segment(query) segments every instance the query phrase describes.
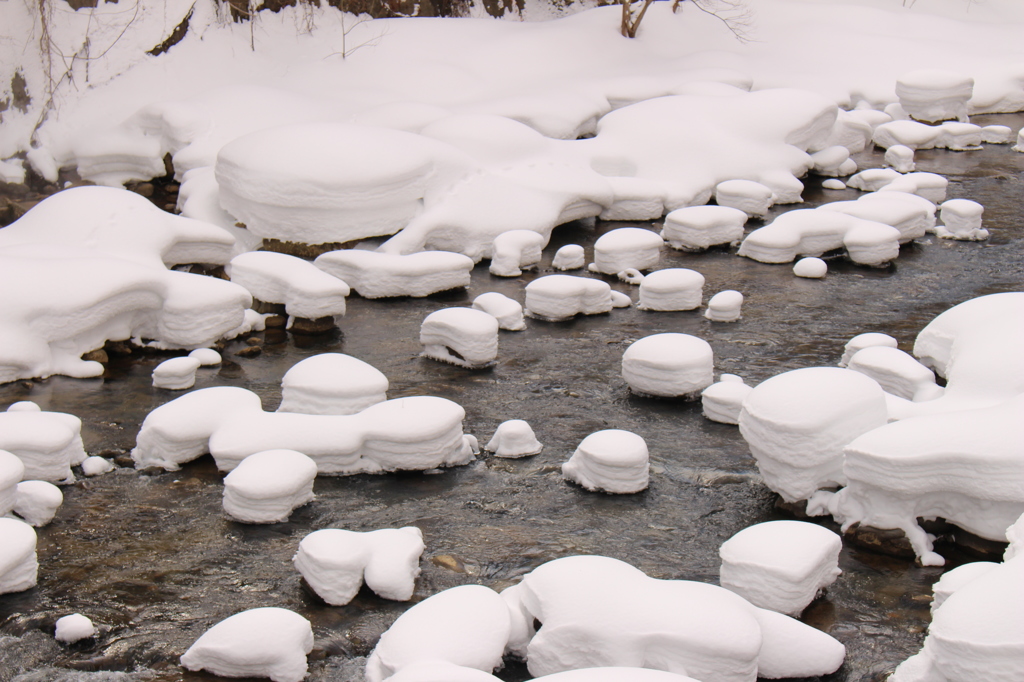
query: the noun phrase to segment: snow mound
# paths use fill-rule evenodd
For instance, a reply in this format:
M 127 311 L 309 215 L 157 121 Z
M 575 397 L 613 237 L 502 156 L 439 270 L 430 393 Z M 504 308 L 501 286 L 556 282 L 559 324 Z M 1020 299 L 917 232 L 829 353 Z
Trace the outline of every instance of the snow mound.
M 882 345 L 865 347 L 853 354 L 847 365 L 849 369 L 860 372 L 876 380 L 886 392 L 906 400 L 919 401 L 935 399 L 943 394 L 944 389 L 936 384 L 934 372 L 907 353 L 896 348 Z
M 818 279 L 825 277 L 828 269 L 827 263 L 822 259 L 815 257 L 805 257 L 798 260 L 792 269 L 795 276 L 803 278 Z
M 748 217 L 745 211 L 724 205 L 705 205 L 679 208 L 672 211 L 665 216 L 661 237 L 673 248 L 686 251 L 701 251 L 717 245 L 737 243 L 742 240 L 744 233 L 744 225 Z
M 95 636 L 96 629 L 91 620 L 87 617 L 81 614 L 75 613 L 60 618 L 56 621 L 55 628 L 55 639 L 64 643 L 69 644 Z
M 734 290 L 725 290 L 716 293 L 709 301 L 703 317 L 715 322 L 734 322 L 740 319 L 744 297 L 741 292 Z
M 313 483 L 317 473 L 317 464 L 303 453 L 292 450 L 278 449 L 258 452 L 247 457 L 224 478 L 223 507 L 229 517 L 237 521 L 256 524 L 285 522 L 295 509 L 314 500 Z
M 951 199 L 942 203 L 940 207 L 940 215 L 941 225 L 936 226 L 935 232 L 940 238 L 973 241 L 979 241 L 987 239 L 989 235 L 988 231 L 981 227 L 984 208 L 980 203 L 966 199 Z
M 346 283 L 362 297 L 371 299 L 402 296 L 415 297 L 424 297 L 434 293 L 468 286 L 474 262 L 466 256 L 456 253 L 441 251 L 434 251 L 400 255 L 352 249 L 328 252 L 317 257 L 314 262 L 315 266 Z
M 338 606 L 348 604 L 356 595 L 364 582 L 377 596 L 398 601 L 408 601 L 413 595 L 416 579 L 420 573 L 419 560 L 425 547 L 420 529 L 412 526 L 404 528 L 359 532 L 331 528 L 314 531 L 303 538 L 292 560 L 295 567 L 314 591 L 328 604 Z
M 838 563 L 842 542 L 839 535 L 819 525 L 801 521 L 783 520 L 755 524 L 734 535 L 720 546 L 721 565 L 720 584 L 743 597 L 756 606 L 796 617 L 816 598 L 819 592 L 834 582 L 841 572 Z
M 590 271 L 606 274 L 616 274 L 629 269 L 648 270 L 658 263 L 664 242 L 658 234 L 644 228 L 626 227 L 611 230 L 597 239 L 594 245 L 594 262 L 589 267 Z
M 649 479 L 649 457 L 647 445 L 642 437 L 624 430 L 610 429 L 592 433 L 581 441 L 574 453 L 562 466 L 563 478 L 572 481 L 589 490 L 618 494 L 637 493 L 647 488 Z
M 884 346 L 896 349 L 898 345 L 898 340 L 889 335 L 876 332 L 868 332 L 857 335 L 852 338 L 845 344 L 843 354 L 838 364 L 841 367 L 847 367 L 851 359 L 856 353 L 865 348 L 877 346 Z
M 895 88 L 901 107 L 914 119 L 931 122 L 950 120 L 966 121 L 968 116 L 968 103 L 973 94 L 974 80 L 970 75 L 939 69 L 920 69 L 902 75 L 897 79 Z
M 493 240 L 491 260 L 489 270 L 492 275 L 504 277 L 517 277 L 522 274 L 522 269 L 531 269 L 541 261 L 542 251 L 548 240 L 540 233 L 529 230 L 510 230 L 499 235 Z
M 615 306 L 610 285 L 603 281 L 591 278 L 568 275 L 547 275 L 534 280 L 525 287 L 525 314 L 531 317 L 555 321 L 568 319 L 580 314 L 589 315 L 607 313 Z
M 64 413 L 42 411 L 38 409 L 16 409 L 17 403 L 0 414 L 0 449 L 16 455 L 24 465 L 23 480 L 40 480 L 58 483 L 73 482 L 74 476 L 69 467 L 82 463 L 86 457 L 81 435 L 82 422 L 78 417 Z
M 740 376 L 728 374 L 722 374 L 719 381 L 707 387 L 701 394 L 701 398 L 703 415 L 710 420 L 728 424 L 738 424 L 743 402 L 754 388 L 745 383 Z
M 497 359 L 499 323 L 493 315 L 474 308 L 445 308 L 429 314 L 421 323 L 420 334 L 420 342 L 423 347 L 422 356 L 468 368 L 479 368 L 491 366 Z
M 561 271 L 578 269 L 583 268 L 586 264 L 585 251 L 582 246 L 575 244 L 569 244 L 561 247 L 557 250 L 552 260 L 552 267 Z
M 721 207 L 728 207 L 743 211 L 749 217 L 764 217 L 773 204 L 774 195 L 772 189 L 760 183 L 751 180 L 733 179 L 716 184 L 714 196 L 717 205 Z
M 25 471 L 25 467 L 20 458 L 14 454 L 4 450 L 0 450 L 0 517 L 7 515 L 15 506 L 17 498 L 17 488 L 23 477 Z
M 36 552 L 37 535 L 32 526 L 20 520 L 12 518 L 0 518 L 0 594 L 20 592 L 36 586 L 38 567 Z
M 914 161 L 914 149 L 902 144 L 892 144 L 886 151 L 884 155 L 884 161 L 886 165 L 901 173 L 907 173 L 915 170 L 916 165 Z
M 711 346 L 704 340 L 691 335 L 678 333 L 663 333 L 647 336 L 632 343 L 623 354 L 621 364 L 621 374 L 631 391 L 639 395 L 662 397 L 682 397 L 693 400 L 713 382 L 713 352 Z
M 304 260 L 287 254 L 265 251 L 252 251 L 233 257 L 226 269 L 232 282 L 244 287 L 254 298 L 267 303 L 283 304 L 288 315 L 314 320 L 325 317 L 342 316 L 346 311 L 346 298 L 351 291 L 345 282 Z
M 704 276 L 693 270 L 682 268 L 668 268 L 653 272 L 643 278 L 639 286 L 639 297 L 638 310 L 679 311 L 692 310 L 700 307 L 703 297 Z
M 488 313 L 496 318 L 500 329 L 510 331 L 520 331 L 526 328 L 522 304 L 498 292 L 487 292 L 477 296 L 473 301 L 472 308 Z
M 263 607 L 240 612 L 216 624 L 197 639 L 180 659 L 182 666 L 191 671 L 205 670 L 219 676 L 230 677 L 268 677 L 275 682 L 300 682 L 307 674 L 307 654 L 312 650 L 314 641 L 312 629 L 308 620 L 293 611 L 275 607 Z
M 374 404 L 384 401 L 389 385 L 388 379 L 378 370 L 371 365 L 354 357 L 339 353 L 322 353 L 305 359 L 295 364 L 285 373 L 281 380 L 282 398 L 277 411 L 309 414 L 338 415 L 354 414 Z
M 510 458 L 516 458 L 534 455 L 541 452 L 543 445 L 537 440 L 534 432 L 529 423 L 523 420 L 514 419 L 503 422 L 499 425 L 491 439 L 485 447 L 487 451 L 494 453 L 495 457 Z
M 23 481 L 17 485 L 16 498 L 13 511 L 27 523 L 36 527 L 45 526 L 53 519 L 63 502 L 63 495 L 58 487 L 46 481 L 32 480 L 34 481 Z
M 821 209 L 798 209 L 783 214 L 767 225 L 751 232 L 742 242 L 738 254 L 763 263 L 788 263 L 800 256 L 820 256 L 833 251 L 844 250 L 853 262 L 864 265 L 881 266 L 895 260 L 899 253 L 900 232 L 896 228 L 877 221 L 864 219 L 836 210 Z
M 843 201 L 831 202 L 820 206 L 817 210 L 836 211 L 859 218 L 889 225 L 899 230 L 899 243 L 903 244 L 923 236 L 935 226 L 935 204 L 916 194 L 900 191 L 885 191 L 866 194 L 853 201 Z
M 197 371 L 201 365 L 198 359 L 188 356 L 184 356 L 165 360 L 155 367 L 152 373 L 152 385 L 157 388 L 172 390 L 182 390 L 190 388 L 194 385 Z

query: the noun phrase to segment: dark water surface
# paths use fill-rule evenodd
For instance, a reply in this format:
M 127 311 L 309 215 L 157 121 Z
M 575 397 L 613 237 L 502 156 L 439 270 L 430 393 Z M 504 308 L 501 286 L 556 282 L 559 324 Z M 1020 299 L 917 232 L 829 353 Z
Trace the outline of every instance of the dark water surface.
M 409 604 L 385 601 L 365 590 L 347 607 L 329 607 L 309 591 L 290 562 L 299 541 L 312 530 L 334 527 L 363 531 L 414 524 L 423 530 L 427 547 L 413 602 L 460 583 L 481 583 L 501 590 L 547 560 L 574 554 L 602 554 L 625 560 L 655 577 L 717 582 L 719 544 L 750 524 L 787 517 L 758 477 L 754 461 L 736 428 L 703 419 L 699 404 L 632 397 L 620 375 L 621 355 L 631 342 L 657 332 L 684 332 L 706 339 L 714 349 L 716 372 L 737 373 L 752 385 L 788 369 L 837 363 L 846 340 L 864 331 L 886 332 L 909 352 L 915 336 L 935 315 L 971 297 L 1024 287 L 1024 156 L 1001 144 L 973 152 L 919 151 L 917 168 L 949 177 L 948 196 L 982 202 L 991 239 L 975 244 L 926 238 L 904 247 L 895 266 L 871 270 L 834 259 L 824 281 L 797 279 L 788 265 L 762 265 L 724 250 L 696 255 L 667 250 L 658 267 L 691 267 L 706 276 L 705 300 L 722 289 L 737 289 L 746 295 L 741 322 L 711 323 L 698 311 L 661 313 L 624 309 L 559 323 L 530 320 L 524 332 L 501 332 L 497 366 L 477 372 L 419 358 L 418 328 L 425 315 L 444 306 L 467 305 L 480 293 L 497 290 L 522 302 L 524 284 L 550 271 L 550 260 L 558 246 L 573 242 L 590 247 L 603 232 L 634 223 L 580 222 L 557 228 L 539 270 L 513 279 L 495 278 L 480 264 L 468 290 L 414 299 L 371 301 L 352 296 L 337 333 L 310 338 L 270 331 L 259 335 L 264 352 L 250 359 L 233 355 L 244 343 L 229 344 L 222 367 L 201 369 L 195 388 L 235 384 L 259 393 L 267 410 L 277 408 L 283 372 L 302 359 L 321 352 L 345 352 L 378 367 L 391 381 L 389 397 L 438 394 L 466 408 L 465 430 L 485 444 L 501 421 L 527 419 L 545 448 L 538 456 L 515 461 L 482 455 L 473 464 L 437 472 L 316 479 L 316 499 L 282 524 L 251 526 L 228 521 L 221 509 L 222 478 L 207 455 L 177 472 L 136 471 L 129 467 L 63 487 L 65 502 L 52 524 L 38 530 L 39 583 L 33 590 L 0 596 L 0 682 L 32 670 L 23 680 L 60 679 L 54 668 L 82 671 L 148 671 L 149 680 L 215 680 L 180 668 L 177 659 L 199 635 L 228 615 L 259 606 L 289 607 L 311 620 L 316 638 L 310 680 L 356 680 L 378 636 Z M 847 542 L 841 557 L 842 576 L 803 616 L 847 645 L 847 661 L 828 682 L 877 680 L 920 647 L 929 619 L 930 588 L 943 569 L 917 567 L 912 560 L 881 555 Z M 82 417 L 86 450 L 125 462 L 145 414 L 182 393 L 152 388 L 149 373 L 166 355 L 114 357 L 104 378 L 84 381 L 60 377 L 0 386 L 0 408 L 23 399 Z M 647 440 L 652 463 L 651 488 L 637 495 L 613 496 L 588 492 L 561 480 L 560 466 L 585 436 L 607 427 L 633 431 Z M 52 639 L 55 619 L 73 612 L 87 614 L 102 630 L 95 639 L 64 647 Z M 823 192 L 818 179 L 808 178 L 804 205 L 779 207 L 778 211 L 860 196 L 855 190 Z M 1024 116 L 976 117 L 973 121 L 1021 127 Z M 522 665 L 511 665 L 500 674 L 508 680 L 529 679 Z M 857 155 L 862 168 L 882 166 L 880 153 Z M 946 546 L 950 567 L 974 557 Z M 608 277 L 613 287 L 637 300 L 637 289 Z

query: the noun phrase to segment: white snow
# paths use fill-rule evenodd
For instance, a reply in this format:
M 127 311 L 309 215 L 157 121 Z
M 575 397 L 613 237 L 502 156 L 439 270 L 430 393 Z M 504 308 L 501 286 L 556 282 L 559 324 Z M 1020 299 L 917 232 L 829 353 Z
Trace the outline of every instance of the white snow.
M 33 480 L 20 482 L 17 486 L 16 497 L 13 511 L 30 525 L 38 527 L 46 525 L 51 522 L 63 501 L 63 495 L 57 485 L 44 481 Z
M 820 256 L 835 250 L 844 250 L 853 262 L 864 265 L 881 266 L 895 259 L 899 254 L 900 231 L 895 228 L 877 221 L 864 219 L 836 210 L 827 210 L 826 205 L 815 209 L 798 209 L 782 214 L 770 223 L 749 233 L 741 244 L 738 254 L 764 263 L 788 263 L 800 256 Z
M 313 265 L 346 283 L 361 296 L 370 299 L 401 296 L 424 297 L 433 293 L 469 286 L 473 260 L 461 254 L 441 251 L 422 252 L 406 255 L 399 255 L 351 249 L 327 252 L 316 258 Z
M 848 369 L 860 372 L 876 380 L 886 392 L 906 400 L 917 401 L 931 400 L 940 397 L 945 390 L 936 383 L 934 372 L 907 353 L 896 348 L 882 345 L 865 347 L 852 355 L 847 364 Z
M 646 443 L 642 437 L 631 432 L 617 429 L 609 429 L 592 433 L 581 441 L 569 460 L 562 465 L 563 478 L 572 481 L 589 490 L 618 494 L 637 493 L 647 488 L 649 480 L 649 455 Z
M 367 682 L 381 682 L 406 667 L 422 661 L 442 661 L 487 672 L 500 666 L 510 631 L 510 613 L 502 597 L 491 589 L 481 585 L 462 585 L 441 591 L 416 604 L 400 616 L 382 635 L 366 663 L 365 676 Z
M 825 277 L 828 269 L 827 263 L 822 259 L 815 257 L 806 257 L 798 259 L 793 268 L 793 272 L 795 276 L 803 278 L 818 279 Z
M 290 610 L 276 607 L 262 607 L 240 612 L 221 621 L 201 635 L 181 657 L 181 665 L 192 671 L 205 670 L 216 675 L 227 677 L 267 677 L 276 682 L 300 682 L 307 674 L 307 654 L 312 650 L 314 641 L 311 625 L 307 619 Z
M 764 217 L 774 202 L 774 194 L 771 188 L 752 180 L 734 179 L 722 182 L 716 185 L 714 195 L 715 200 L 718 206 L 734 208 L 743 211 L 748 217 Z
M 657 264 L 660 258 L 663 241 L 659 235 L 647 229 L 632 227 L 612 229 L 597 239 L 594 245 L 594 262 L 588 267 L 591 271 L 606 274 L 616 274 L 628 269 L 633 269 L 641 271 L 650 269 Z
M 19 406 L 0 413 L 0 450 L 5 450 L 17 456 L 24 465 L 23 481 L 36 479 L 58 483 L 74 481 L 70 467 L 80 464 L 86 457 L 81 435 L 82 420 L 70 414 L 20 407 L 21 402 L 11 407 Z
M 603 281 L 587 277 L 568 275 L 547 275 L 534 280 L 525 287 L 525 314 L 532 317 L 554 321 L 568 319 L 580 314 L 589 315 L 606 313 L 616 306 L 610 285 Z
M 190 356 L 183 356 L 165 360 L 155 367 L 152 373 L 152 385 L 157 388 L 172 390 L 184 390 L 190 388 L 194 385 L 197 371 L 201 365 L 200 360 Z
M 443 308 L 428 315 L 421 324 L 420 333 L 420 343 L 423 347 L 422 356 L 468 368 L 478 368 L 490 366 L 497 360 L 499 323 L 494 316 L 481 310 L 473 308 Z
M 55 628 L 55 640 L 69 644 L 94 636 L 96 632 L 96 628 L 88 617 L 78 613 L 74 613 L 60 618 L 56 621 Z
M 283 376 L 281 382 L 281 402 L 276 411 L 309 414 L 333 414 L 338 415 L 355 414 L 372 405 L 386 400 L 389 382 L 386 376 L 371 365 L 352 356 L 340 353 L 321 353 L 307 358 L 293 365 Z
M 510 331 L 520 331 L 526 328 L 522 304 L 498 292 L 486 292 L 473 299 L 472 308 L 488 313 L 496 318 L 500 329 Z
M 682 397 L 693 400 L 713 382 L 714 357 L 710 344 L 701 338 L 681 333 L 662 333 L 646 336 L 632 343 L 622 354 L 621 374 L 631 391 L 639 395 L 661 397 Z
M 791 520 L 758 523 L 741 530 L 720 546 L 721 560 L 720 585 L 738 594 L 757 606 L 797 617 L 817 596 L 820 591 L 832 584 L 841 573 L 838 563 L 842 542 L 839 535 L 817 524 Z
M 6 450 L 0 450 L 0 517 L 4 516 L 15 507 L 17 496 L 17 487 L 24 475 L 25 467 L 20 458 Z
M 725 290 L 717 293 L 710 299 L 705 310 L 704 317 L 714 322 L 734 322 L 740 319 L 744 297 L 741 292 L 734 290 Z
M 215 366 L 221 364 L 222 358 L 219 352 L 211 348 L 199 348 L 189 352 L 189 357 L 194 358 L 200 362 L 200 366 Z
M 575 244 L 569 244 L 561 247 L 557 250 L 552 260 L 552 267 L 560 271 L 579 269 L 583 268 L 586 264 L 585 251 L 582 246 Z
M 245 458 L 224 478 L 223 507 L 228 516 L 243 523 L 276 523 L 286 521 L 295 509 L 314 500 L 313 483 L 317 473 L 317 463 L 302 453 L 285 449 L 273 449 L 255 453 Z
M 549 561 L 527 574 L 521 582 L 501 592 L 514 616 L 509 650 L 526 658 L 530 673 L 537 677 L 574 669 L 610 666 L 641 666 L 672 672 L 685 672 L 696 679 L 723 682 L 753 682 L 757 677 L 780 678 L 826 675 L 841 666 L 845 655 L 844 647 L 831 636 L 784 615 L 758 608 L 736 594 L 719 586 L 684 580 L 658 580 L 621 561 L 603 556 L 571 556 Z M 534 631 L 535 619 L 544 626 Z
M 21 520 L 10 518 L 0 518 L 0 594 L 24 591 L 36 586 L 38 567 L 36 552 L 37 535 L 33 527 Z
M 114 470 L 116 466 L 106 458 L 98 456 L 89 456 L 81 464 L 83 474 L 88 477 L 92 477 L 104 474 Z
M 343 316 L 346 311 L 346 298 L 351 290 L 345 282 L 304 260 L 286 254 L 267 251 L 252 251 L 235 256 L 225 268 L 232 281 L 245 288 L 254 298 L 267 303 L 284 304 L 287 315 L 314 320 L 326 317 Z
M 364 581 L 369 589 L 381 597 L 398 601 L 408 601 L 413 595 L 416 579 L 420 573 L 419 560 L 425 548 L 421 530 L 416 527 L 359 532 L 330 528 L 314 531 L 303 538 L 292 560 L 294 565 L 309 585 L 326 603 L 337 606 L 348 604 L 358 592 Z
M 744 236 L 744 225 L 748 218 L 747 213 L 737 208 L 721 205 L 706 205 L 678 208 L 665 215 L 661 236 L 673 248 L 686 251 L 700 251 L 716 245 L 738 243 Z
M 875 332 L 866 332 L 858 335 L 852 338 L 845 344 L 843 354 L 838 364 L 841 367 L 847 367 L 853 356 L 862 349 L 875 346 L 881 346 L 890 347 L 896 349 L 898 345 L 898 340 L 887 334 Z
M 548 243 L 544 236 L 531 230 L 511 230 L 496 236 L 492 244 L 489 272 L 495 276 L 510 277 L 517 277 L 522 274 L 522 269 L 533 269 L 541 259 L 543 247 Z
M 892 144 L 886 151 L 884 155 L 884 161 L 886 165 L 901 173 L 906 173 L 914 171 L 916 166 L 914 159 L 914 149 L 902 144 Z
M 746 384 L 742 378 L 736 375 L 722 374 L 717 382 L 709 386 L 701 393 L 702 411 L 704 416 L 713 421 L 729 424 L 738 424 L 743 402 L 754 388 Z
M 526 420 L 512 419 L 501 423 L 484 449 L 501 458 L 518 458 L 538 454 L 543 449 L 543 445 L 538 441 L 532 428 Z
M 940 238 L 975 241 L 979 241 L 987 239 L 989 235 L 988 231 L 981 227 L 984 207 L 977 202 L 967 199 L 952 199 L 941 203 L 939 214 L 942 225 L 937 225 L 934 231 Z
M 820 206 L 817 210 L 837 211 L 856 217 L 892 226 L 899 231 L 899 243 L 903 244 L 923 236 L 935 226 L 935 206 L 931 201 L 912 193 L 896 190 L 876 192 L 862 195 L 857 200 L 831 202 Z
M 968 115 L 968 103 L 973 94 L 974 80 L 971 76 L 951 71 L 933 68 L 917 70 L 902 74 L 896 81 L 895 90 L 901 106 L 913 119 L 929 122 L 934 122 L 952 119 L 966 122 Z
M 639 300 L 637 307 L 641 310 L 670 311 L 684 311 L 699 308 L 702 302 L 705 279 L 699 272 L 685 268 L 667 268 L 652 272 L 643 278 L 639 286 Z
M 813 165 L 812 172 L 822 176 L 847 176 L 856 172 L 858 168 L 856 161 L 850 158 L 851 150 L 844 145 L 834 145 L 810 154 Z

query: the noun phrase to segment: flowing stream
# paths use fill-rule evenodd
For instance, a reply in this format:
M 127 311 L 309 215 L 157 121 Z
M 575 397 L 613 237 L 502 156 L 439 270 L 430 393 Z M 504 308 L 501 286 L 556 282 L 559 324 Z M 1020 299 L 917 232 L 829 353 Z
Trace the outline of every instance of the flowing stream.
M 660 313 L 628 309 L 556 323 L 531 320 L 523 332 L 501 332 L 497 366 L 475 372 L 419 357 L 418 328 L 425 315 L 442 307 L 467 305 L 479 294 L 495 290 L 521 301 L 524 284 L 551 271 L 550 260 L 559 245 L 578 242 L 592 255 L 593 240 L 608 230 L 633 224 L 660 230 L 659 224 L 579 222 L 557 228 L 539 269 L 509 280 L 490 276 L 485 263 L 476 266 L 470 288 L 419 299 L 365 300 L 353 295 L 335 333 L 305 337 L 273 330 L 257 335 L 263 352 L 255 357 L 235 356 L 245 340 L 229 343 L 221 367 L 200 369 L 195 388 L 233 384 L 258 392 L 267 411 L 278 407 L 283 372 L 300 360 L 322 352 L 346 352 L 375 366 L 390 379 L 389 397 L 437 394 L 466 408 L 465 430 L 485 445 L 501 421 L 527 419 L 545 448 L 538 456 L 508 461 L 485 454 L 466 466 L 435 472 L 316 479 L 316 501 L 296 511 L 287 523 L 253 526 L 228 521 L 221 508 L 222 478 L 208 455 L 173 472 L 135 470 L 127 456 L 147 412 L 181 394 L 151 387 L 150 373 L 167 354 L 113 356 L 104 377 L 88 381 L 59 377 L 0 385 L 0 408 L 22 399 L 82 417 L 86 451 L 116 459 L 119 469 L 63 487 L 65 501 L 53 523 L 38 530 L 39 585 L 23 593 L 0 595 L 0 681 L 90 678 L 89 671 L 126 671 L 103 679 L 212 680 L 213 676 L 181 669 L 177 659 L 208 627 L 241 610 L 262 606 L 286 606 L 311 620 L 316 638 L 309 680 L 360 680 L 363 659 L 379 636 L 409 604 L 384 601 L 365 589 L 347 607 L 328 606 L 310 591 L 290 562 L 299 541 L 309 532 L 331 526 L 362 531 L 415 524 L 427 542 L 413 602 L 455 585 L 478 582 L 500 590 L 545 561 L 573 554 L 600 554 L 623 559 L 655 577 L 717 582 L 720 544 L 748 525 L 791 515 L 777 507 L 736 427 L 703 419 L 699 403 L 633 397 L 620 376 L 621 355 L 630 343 L 651 333 L 682 332 L 705 338 L 714 349 L 716 373 L 736 373 L 752 384 L 794 368 L 837 364 L 847 339 L 868 330 L 889 333 L 909 352 L 916 335 L 935 315 L 960 302 L 984 294 L 1021 289 L 1024 277 L 1024 158 L 1006 145 L 987 145 L 980 152 L 919 151 L 916 169 L 941 173 L 950 180 L 948 197 L 980 201 L 991 239 L 974 244 L 927 237 L 904 247 L 895 265 L 873 270 L 832 259 L 825 280 L 796 279 L 790 265 L 766 265 L 738 257 L 728 249 L 693 255 L 666 249 L 659 267 L 691 267 L 706 276 L 705 299 L 723 289 L 738 289 L 746 298 L 741 322 L 711 324 L 699 311 Z M 847 541 L 839 562 L 844 574 L 804 613 L 804 620 L 830 633 L 847 646 L 846 664 L 828 682 L 878 680 L 921 646 L 929 620 L 931 585 L 942 572 Z M 644 437 L 651 452 L 651 488 L 639 494 L 616 496 L 588 492 L 561 479 L 560 466 L 584 437 L 606 427 L 630 430 Z M 97 637 L 67 647 L 53 640 L 55 619 L 75 611 L 87 615 L 101 628 Z M 859 197 L 857 190 L 822 191 L 819 178 L 806 178 L 805 205 L 776 207 L 776 212 Z M 939 545 L 950 567 L 978 558 L 957 546 Z M 511 662 L 499 675 L 509 681 L 530 679 L 523 665 Z M 856 155 L 862 168 L 882 166 L 881 154 L 873 150 Z M 1020 129 L 1024 115 L 975 118 Z M 637 299 L 637 288 L 607 277 L 613 287 Z

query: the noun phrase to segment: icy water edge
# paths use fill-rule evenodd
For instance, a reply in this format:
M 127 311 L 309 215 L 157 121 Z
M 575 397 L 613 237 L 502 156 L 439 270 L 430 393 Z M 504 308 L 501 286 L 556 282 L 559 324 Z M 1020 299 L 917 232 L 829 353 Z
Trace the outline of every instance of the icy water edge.
M 213 680 L 214 676 L 182 670 L 177 659 L 208 627 L 241 610 L 267 605 L 293 609 L 312 621 L 317 642 L 310 658 L 310 680 L 360 680 L 363 660 L 383 630 L 410 605 L 383 600 L 365 590 L 347 607 L 328 607 L 306 587 L 290 562 L 300 539 L 315 529 L 338 527 L 362 531 L 411 525 L 421 528 L 427 545 L 413 603 L 451 586 L 478 582 L 500 590 L 547 560 L 574 554 L 600 554 L 623 559 L 655 577 L 718 582 L 718 545 L 749 524 L 788 516 L 762 482 L 738 429 L 703 419 L 699 404 L 631 396 L 620 374 L 621 353 L 636 339 L 659 332 L 682 332 L 705 338 L 714 349 L 716 373 L 737 373 L 751 385 L 795 367 L 835 365 L 848 338 L 868 330 L 889 333 L 909 352 L 918 331 L 942 310 L 979 295 L 1021 289 L 1024 279 L 1024 157 L 1004 144 L 973 152 L 918 151 L 916 169 L 941 173 L 950 180 L 948 197 L 980 201 L 991 238 L 978 244 L 926 238 L 904 247 L 895 265 L 876 271 L 833 259 L 824 281 L 795 279 L 790 266 L 757 264 L 726 250 L 687 255 L 667 248 L 658 267 L 691 267 L 706 276 L 705 299 L 723 289 L 738 289 L 746 298 L 740 323 L 710 323 L 699 311 L 659 313 L 625 309 L 559 323 L 530 320 L 524 332 L 501 332 L 497 366 L 473 372 L 419 357 L 419 324 L 434 309 L 469 304 L 478 294 L 495 290 L 521 301 L 524 284 L 550 272 L 550 259 L 560 244 L 583 243 L 590 259 L 594 240 L 608 230 L 629 225 L 660 229 L 660 224 L 579 222 L 557 228 L 539 269 L 514 279 L 492 277 L 480 263 L 468 289 L 419 299 L 367 300 L 352 296 L 336 333 L 305 337 L 272 330 L 258 335 L 261 355 L 237 357 L 243 338 L 228 345 L 222 367 L 200 370 L 195 388 L 232 384 L 258 392 L 267 411 L 278 407 L 282 374 L 301 359 L 322 352 L 345 352 L 378 367 L 390 380 L 389 398 L 433 394 L 458 402 L 468 412 L 464 429 L 485 444 L 501 421 L 525 418 L 545 446 L 541 455 L 506 461 L 485 454 L 469 465 L 440 472 L 316 479 L 316 501 L 296 511 L 287 523 L 255 527 L 228 521 L 221 510 L 222 478 L 207 455 L 177 472 L 135 471 L 126 457 L 147 412 L 181 394 L 151 387 L 150 372 L 166 355 L 114 357 L 103 379 L 60 378 L 0 385 L 0 407 L 25 399 L 82 417 L 86 451 L 120 460 L 120 469 L 61 488 L 66 500 L 52 524 L 38 530 L 39 583 L 24 593 L 0 595 L 0 681 L 64 679 L 68 671 L 136 671 L 128 679 Z M 878 681 L 920 647 L 929 619 L 930 587 L 943 571 L 844 542 L 840 578 L 802 617 L 847 645 L 847 663 L 826 682 Z M 585 436 L 607 427 L 633 431 L 647 440 L 652 466 L 650 489 L 637 495 L 613 496 L 588 492 L 561 480 L 560 466 Z M 102 630 L 95 639 L 64 647 L 52 640 L 55 619 L 73 612 L 87 614 Z M 819 179 L 807 178 L 804 204 L 778 207 L 782 211 L 858 197 L 856 190 L 822 191 Z M 978 557 L 946 544 L 947 569 Z M 1024 116 L 975 117 L 974 123 L 1001 123 L 1019 130 Z M 513 663 L 497 674 L 510 681 L 530 679 L 523 666 Z M 880 153 L 857 154 L 861 168 L 882 166 Z M 612 287 L 637 299 L 637 289 L 608 277 Z

